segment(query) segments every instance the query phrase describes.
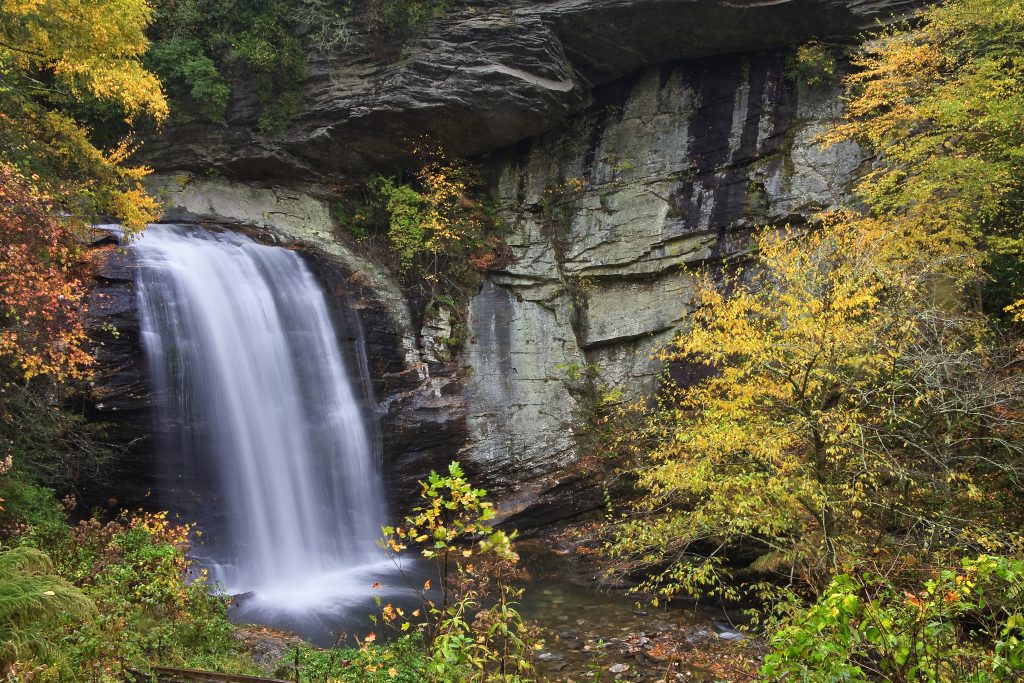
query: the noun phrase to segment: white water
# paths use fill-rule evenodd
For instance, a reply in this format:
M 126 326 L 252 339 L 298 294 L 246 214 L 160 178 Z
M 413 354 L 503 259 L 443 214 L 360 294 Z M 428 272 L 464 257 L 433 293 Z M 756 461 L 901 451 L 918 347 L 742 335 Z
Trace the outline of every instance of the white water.
M 199 521 L 207 540 L 194 552 L 230 594 L 252 593 L 247 603 L 260 611 L 300 612 L 334 608 L 366 597 L 385 557 L 375 543 L 384 515 L 377 430 L 364 409 L 368 377 L 357 316 L 350 316 L 351 330 L 336 330 L 321 288 L 298 253 L 262 245 L 236 233 L 211 231 L 193 226 L 152 225 L 131 249 L 138 266 L 137 291 L 143 340 L 158 406 L 162 460 L 168 465 L 169 488 L 179 495 L 169 506 Z M 338 339 L 347 333 L 351 340 L 351 367 L 346 368 Z

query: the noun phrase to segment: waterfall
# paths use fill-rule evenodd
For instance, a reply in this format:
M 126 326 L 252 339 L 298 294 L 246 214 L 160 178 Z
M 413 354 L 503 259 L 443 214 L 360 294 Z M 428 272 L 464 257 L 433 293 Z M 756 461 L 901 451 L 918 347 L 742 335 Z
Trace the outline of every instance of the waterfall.
M 357 574 L 360 566 L 371 576 L 384 557 L 375 542 L 385 513 L 379 464 L 379 434 L 366 406 L 368 376 L 358 316 L 336 331 L 323 291 L 299 253 L 263 245 L 239 234 L 180 225 L 152 225 L 131 249 L 137 268 L 137 290 L 142 336 L 158 406 L 158 437 L 169 489 L 177 499 L 160 502 L 198 522 L 206 537 L 193 552 L 230 594 L 246 593 L 279 609 L 298 610 L 344 598 L 356 575 L 365 594 L 372 579 Z M 352 340 L 346 364 L 339 337 Z

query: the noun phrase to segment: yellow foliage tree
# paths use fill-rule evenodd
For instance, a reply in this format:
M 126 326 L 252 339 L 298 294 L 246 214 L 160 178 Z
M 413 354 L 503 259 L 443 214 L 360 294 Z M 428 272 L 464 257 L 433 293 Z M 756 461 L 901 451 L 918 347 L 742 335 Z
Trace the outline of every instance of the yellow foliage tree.
M 51 73 L 57 83 L 77 96 L 86 91 L 97 99 L 117 101 L 131 118 L 146 110 L 159 119 L 167 115 L 167 108 L 158 79 L 142 67 L 140 60 L 149 45 L 143 34 L 152 16 L 152 9 L 146 1 L 137 0 L 3 0 L 0 33 L 5 66 L 16 68 L 25 74 Z M 39 88 L 47 87 L 40 81 Z
M 980 484 L 1017 485 L 1022 383 L 986 342 L 984 324 L 935 298 L 935 269 L 909 269 L 901 256 L 904 236 L 840 214 L 812 233 L 766 231 L 757 239 L 758 255 L 751 267 L 718 283 L 705 276 L 700 285 L 692 327 L 660 354 L 665 362 L 695 364 L 706 369 L 705 377 L 688 386 L 668 383 L 642 429 L 626 438 L 639 455 L 638 483 L 644 494 L 634 513 L 619 524 L 609 550 L 631 569 L 643 568 L 653 577 L 646 586 L 669 596 L 678 592 L 740 594 L 728 561 L 746 555 L 748 577 L 776 573 L 798 587 L 821 590 L 836 570 L 861 561 L 896 564 L 904 553 L 922 553 L 928 537 L 939 554 L 954 545 L 990 546 L 1007 536 L 986 512 L 995 501 L 981 494 Z M 749 589 L 766 589 L 750 577 Z
M 147 0 L 0 0 L 0 201 L 6 212 L 1 230 L 7 238 L 0 249 L 0 359 L 13 365 L 22 380 L 44 375 L 57 379 L 81 376 L 89 364 L 80 314 L 84 291 L 77 276 L 78 238 L 86 220 L 106 213 L 120 220 L 129 234 L 135 234 L 157 215 L 157 202 L 146 194 L 139 182 L 149 170 L 125 165 L 133 147 L 129 136 L 105 151 L 94 145 L 84 112 L 101 105 L 119 111 L 127 126 L 143 114 L 160 123 L 168 111 L 159 81 L 140 63 L 148 45 L 144 32 L 153 14 Z M 58 220 L 57 213 L 72 214 Z
M 76 215 L 111 214 L 122 220 L 129 231 L 139 230 L 155 214 L 156 203 L 143 192 L 139 184 L 147 169 L 125 167 L 123 163 L 132 150 L 129 138 L 111 150 L 101 151 L 91 142 L 89 127 L 72 113 L 84 104 L 99 102 L 119 109 L 128 124 L 146 114 L 159 124 L 169 112 L 159 81 L 142 66 L 141 59 L 148 46 L 144 31 L 152 17 L 152 7 L 144 0 L 2 0 L 0 7 L 0 138 L 3 159 L 16 165 L 28 176 L 37 176 L 46 191 Z
M 990 308 L 1012 307 L 1021 312 L 1024 282 L 1024 138 L 1024 0 L 955 0 L 926 8 L 912 24 L 896 25 L 868 42 L 855 61 L 856 70 L 847 79 L 847 121 L 823 137 L 827 144 L 854 138 L 880 155 L 879 162 L 860 182 L 857 189 L 873 215 L 904 236 L 903 248 L 908 254 L 922 250 L 961 282 L 987 271 L 987 302 Z
M 647 568 L 651 587 L 670 595 L 679 591 L 737 593 L 736 575 L 745 572 L 750 583 L 774 571 L 791 584 L 819 592 L 837 570 L 866 566 L 881 575 L 944 565 L 954 555 L 1005 548 L 1017 542 L 1024 409 L 1019 350 L 984 314 L 1024 311 L 1024 212 L 1024 50 L 1024 0 L 952 0 L 925 8 L 914 22 L 886 29 L 867 43 L 849 77 L 846 121 L 823 137 L 826 144 L 855 139 L 878 154 L 877 162 L 856 186 L 866 211 L 833 213 L 811 234 L 763 232 L 747 272 L 702 281 L 693 327 L 661 354 L 665 362 L 699 364 L 708 375 L 687 387 L 668 383 L 642 428 L 624 439 L 636 452 L 642 502 L 618 527 L 609 548 L 630 568 Z

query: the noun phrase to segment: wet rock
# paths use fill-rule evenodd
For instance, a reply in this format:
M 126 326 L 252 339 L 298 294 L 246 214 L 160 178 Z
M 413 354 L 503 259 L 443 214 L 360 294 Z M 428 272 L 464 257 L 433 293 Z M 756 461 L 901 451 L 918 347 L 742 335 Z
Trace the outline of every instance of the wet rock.
M 242 607 L 255 598 L 256 594 L 252 591 L 236 594 L 231 596 L 231 608 L 237 608 Z
M 453 457 L 455 448 L 466 439 L 465 404 L 460 389 L 460 379 L 450 377 L 429 377 L 422 379 L 413 373 L 406 373 L 407 389 L 386 395 L 381 402 L 382 412 L 381 421 L 383 432 L 386 463 L 385 471 L 389 492 L 398 510 L 406 510 L 416 503 L 419 490 L 418 482 L 432 470 L 441 471 Z
M 634 656 L 645 649 L 650 642 L 650 638 L 641 633 L 634 633 L 626 637 L 621 641 L 627 653 Z
M 149 497 L 156 480 L 155 454 L 152 434 L 154 398 L 149 387 L 145 358 L 141 348 L 139 321 L 134 289 L 134 273 L 129 258 L 109 241 L 111 233 L 103 232 L 89 253 L 94 275 L 89 287 L 85 324 L 90 343 L 90 350 L 96 361 L 84 410 L 86 418 L 103 426 L 103 438 L 114 448 L 115 458 L 99 471 L 90 474 L 77 484 L 84 509 L 111 507 L 134 509 L 151 502 Z
M 630 670 L 630 665 L 622 663 L 618 663 L 609 667 L 608 671 L 614 674 L 619 674 L 624 673 Z
M 748 637 L 743 633 L 737 630 L 730 624 L 719 621 L 715 621 L 714 624 L 718 638 L 727 641 L 735 641 L 744 640 Z
M 564 655 L 551 652 L 541 652 L 536 658 L 538 662 L 542 665 L 545 670 L 550 671 L 560 671 L 566 668 L 568 664 Z
M 717 638 L 717 631 L 704 627 L 698 627 L 687 630 L 684 640 L 689 645 L 697 645 Z
M 578 650 L 582 649 L 583 645 L 583 641 L 577 637 L 568 637 L 561 639 L 561 646 L 567 649 L 572 650 Z
M 283 658 L 288 649 L 307 645 L 301 639 L 293 634 L 266 627 L 254 625 L 238 625 L 232 632 L 234 637 L 241 642 L 243 648 L 252 658 L 255 663 L 263 669 L 266 674 L 294 676 L 294 670 L 292 662 L 283 662 Z

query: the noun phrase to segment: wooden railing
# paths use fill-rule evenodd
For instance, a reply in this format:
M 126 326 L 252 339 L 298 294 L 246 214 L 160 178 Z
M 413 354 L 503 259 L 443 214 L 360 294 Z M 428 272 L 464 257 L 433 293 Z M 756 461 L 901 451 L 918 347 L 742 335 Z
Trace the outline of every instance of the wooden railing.
M 291 683 L 281 679 L 220 673 L 172 667 L 153 667 L 153 673 L 159 683 Z M 139 676 L 138 681 L 145 681 L 150 679 Z

